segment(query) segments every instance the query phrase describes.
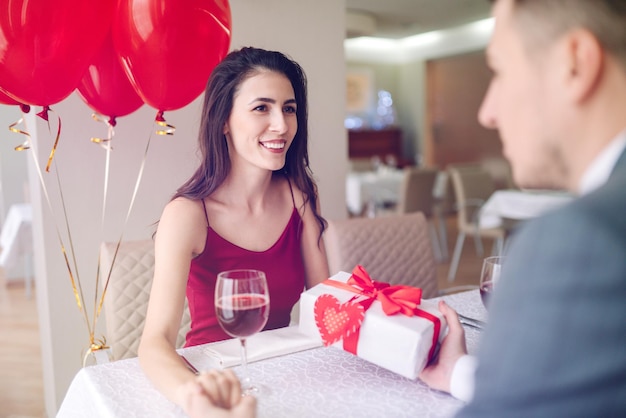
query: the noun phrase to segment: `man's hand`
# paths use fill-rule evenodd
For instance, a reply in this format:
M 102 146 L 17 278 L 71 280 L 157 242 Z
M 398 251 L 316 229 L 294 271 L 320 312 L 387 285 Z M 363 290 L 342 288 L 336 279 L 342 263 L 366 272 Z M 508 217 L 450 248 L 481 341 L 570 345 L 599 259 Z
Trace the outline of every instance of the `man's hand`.
M 438 356 L 420 374 L 420 379 L 432 388 L 450 393 L 451 375 L 457 360 L 467 353 L 465 338 L 465 332 L 460 323 L 456 312 L 443 301 L 440 301 L 438 307 L 440 311 L 446 319 L 448 326 L 448 334 L 444 339 L 440 348 Z

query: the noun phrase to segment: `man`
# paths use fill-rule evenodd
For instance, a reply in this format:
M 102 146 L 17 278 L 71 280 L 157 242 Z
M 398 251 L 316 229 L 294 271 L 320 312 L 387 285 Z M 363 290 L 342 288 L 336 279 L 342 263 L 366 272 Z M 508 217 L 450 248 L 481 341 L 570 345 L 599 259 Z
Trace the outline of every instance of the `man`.
M 488 328 L 483 335 L 474 379 L 471 357 L 465 356 L 464 335 L 455 312 L 443 303 L 439 306 L 449 322 L 449 333 L 442 345 L 437 363 L 426 368 L 420 377 L 431 386 L 472 400 L 459 412 L 459 417 L 626 417 L 626 154 L 626 0 L 497 0 L 494 6 L 495 30 L 486 55 L 494 76 L 478 116 L 482 124 L 500 131 L 506 157 L 511 161 L 516 183 L 522 187 L 565 188 L 581 196 L 574 203 L 525 225 L 514 237 L 508 251 L 508 261 L 490 307 Z M 475 382 L 475 390 L 463 380 L 463 368 Z
M 453 311 L 443 303 L 440 307 L 451 325 L 437 363 L 427 367 L 420 377 L 432 387 L 453 392 L 471 401 L 458 415 L 464 417 L 626 417 L 626 151 L 626 0 L 496 0 L 494 5 L 495 29 L 486 56 L 494 75 L 478 116 L 482 125 L 498 130 L 517 185 L 527 188 L 565 188 L 581 196 L 569 205 L 531 222 L 518 231 L 509 248 L 508 261 L 490 307 L 488 327 L 483 336 L 477 362 L 474 390 L 463 382 L 463 374 L 472 371 L 471 359 L 464 355 L 464 336 Z

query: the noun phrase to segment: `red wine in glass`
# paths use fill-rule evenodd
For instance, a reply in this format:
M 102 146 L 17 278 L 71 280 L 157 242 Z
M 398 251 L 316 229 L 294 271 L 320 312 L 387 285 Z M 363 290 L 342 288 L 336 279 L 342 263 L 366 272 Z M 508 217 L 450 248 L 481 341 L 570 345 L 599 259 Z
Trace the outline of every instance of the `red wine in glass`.
M 216 314 L 219 324 L 227 334 L 240 340 L 242 365 L 243 370 L 242 387 L 245 394 L 259 394 L 259 387 L 251 384 L 251 380 L 248 373 L 246 342 L 247 338 L 262 330 L 268 319 L 270 298 L 266 278 L 264 272 L 251 269 L 240 269 L 220 272 L 217 277 L 215 293 L 215 304 Z
M 225 332 L 233 337 L 248 337 L 262 330 L 267 321 L 269 310 L 268 298 L 264 295 L 256 294 L 237 294 L 230 296 L 224 296 L 219 298 L 216 305 L 216 312 L 221 325 Z

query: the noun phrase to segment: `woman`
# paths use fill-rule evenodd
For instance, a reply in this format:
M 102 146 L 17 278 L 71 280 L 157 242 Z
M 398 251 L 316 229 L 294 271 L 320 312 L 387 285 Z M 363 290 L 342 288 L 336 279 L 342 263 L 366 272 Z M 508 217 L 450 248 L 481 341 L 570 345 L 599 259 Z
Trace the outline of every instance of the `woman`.
M 192 416 L 192 405 L 202 405 L 202 397 L 213 397 L 227 379 L 217 374 L 194 376 L 175 352 L 175 343 L 187 295 L 192 322 L 185 346 L 201 344 L 228 338 L 217 322 L 213 300 L 217 272 L 236 268 L 255 268 L 266 272 L 271 302 L 267 329 L 288 326 L 292 308 L 304 288 L 312 287 L 328 277 L 327 261 L 322 241 L 325 221 L 320 214 L 316 188 L 308 165 L 306 77 L 300 66 L 280 53 L 253 48 L 243 48 L 228 55 L 212 72 L 205 93 L 199 140 L 202 161 L 195 173 L 177 192 L 164 209 L 155 238 L 155 271 L 145 326 L 139 350 L 140 362 L 147 375 L 166 396 L 183 407 Z

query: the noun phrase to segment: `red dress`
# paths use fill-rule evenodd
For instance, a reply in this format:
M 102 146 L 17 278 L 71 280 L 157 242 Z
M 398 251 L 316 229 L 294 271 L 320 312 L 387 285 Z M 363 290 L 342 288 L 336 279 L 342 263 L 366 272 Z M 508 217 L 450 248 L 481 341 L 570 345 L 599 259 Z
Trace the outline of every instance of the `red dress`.
M 215 313 L 214 296 L 217 274 L 222 271 L 245 268 L 255 269 L 265 271 L 270 297 L 270 311 L 265 330 L 289 326 L 291 308 L 298 300 L 305 286 L 305 274 L 301 251 L 302 220 L 295 206 L 292 214 L 282 234 L 275 244 L 266 251 L 258 252 L 247 250 L 230 243 L 208 226 L 204 252 L 192 260 L 186 291 L 191 319 L 191 328 L 186 337 L 186 347 L 232 338 L 223 331 L 219 324 Z

